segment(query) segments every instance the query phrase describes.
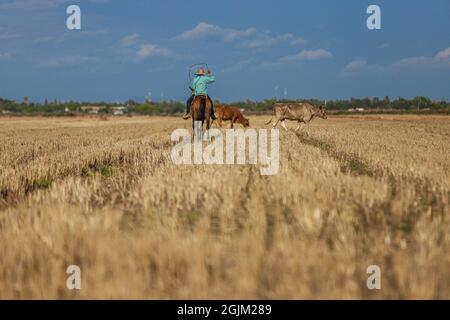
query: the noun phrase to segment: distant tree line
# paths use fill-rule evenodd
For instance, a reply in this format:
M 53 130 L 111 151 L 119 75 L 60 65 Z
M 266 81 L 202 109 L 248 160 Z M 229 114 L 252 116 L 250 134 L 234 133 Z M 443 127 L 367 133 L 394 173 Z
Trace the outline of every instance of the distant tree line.
M 276 102 L 305 102 L 317 105 L 325 106 L 329 110 L 336 110 L 345 111 L 349 109 L 392 110 L 445 110 L 450 108 L 450 103 L 444 100 L 440 101 L 434 101 L 426 97 L 419 96 L 412 99 L 399 98 L 392 100 L 387 96 L 383 99 L 376 98 L 367 98 L 359 99 L 355 98 L 339 100 L 328 100 L 308 99 L 282 100 L 268 99 L 260 101 L 255 101 L 249 100 L 232 103 L 231 104 L 243 109 L 247 109 L 253 111 L 266 111 L 272 109 L 272 105 Z
M 115 107 L 126 107 L 125 113 L 132 114 L 157 115 L 158 114 L 174 114 L 184 112 L 185 108 L 185 103 L 177 101 L 171 101 L 156 103 L 151 102 L 139 103 L 132 100 L 127 101 L 123 104 L 112 103 L 108 102 L 75 102 L 71 101 L 67 102 L 51 102 L 39 103 L 27 102 L 17 103 L 14 101 L 2 99 L 0 97 L 0 113 L 6 114 L 43 115 L 49 114 L 47 115 L 79 114 L 88 113 L 90 111 L 83 107 L 103 107 L 97 112 L 103 114 L 112 114 Z
M 185 103 L 180 101 L 150 102 L 141 103 L 131 100 L 129 100 L 122 104 L 103 102 L 60 102 L 56 101 L 48 102 L 46 98 L 45 103 L 37 103 L 29 102 L 28 98 L 24 98 L 23 102 L 19 103 L 13 101 L 0 98 L 0 113 L 6 114 L 45 115 L 50 115 L 77 114 L 88 113 L 83 106 L 100 106 L 104 107 L 98 112 L 105 114 L 113 113 L 114 107 L 121 106 L 126 106 L 125 113 L 132 114 L 155 115 L 163 114 L 170 115 L 184 112 L 185 108 Z M 329 110 L 346 111 L 350 109 L 378 110 L 382 111 L 389 110 L 414 111 L 418 110 L 427 111 L 450 111 L 450 103 L 444 100 L 440 101 L 432 100 L 426 97 L 419 96 L 412 99 L 397 98 L 392 100 L 387 95 L 384 99 L 374 98 L 367 98 L 359 99 L 355 98 L 339 100 L 329 100 L 307 99 L 285 100 L 267 99 L 259 101 L 248 100 L 230 103 L 225 104 L 235 106 L 253 112 L 263 112 L 271 110 L 274 103 L 279 102 L 307 102 L 312 104 L 325 106 Z M 220 102 L 215 101 L 216 104 Z

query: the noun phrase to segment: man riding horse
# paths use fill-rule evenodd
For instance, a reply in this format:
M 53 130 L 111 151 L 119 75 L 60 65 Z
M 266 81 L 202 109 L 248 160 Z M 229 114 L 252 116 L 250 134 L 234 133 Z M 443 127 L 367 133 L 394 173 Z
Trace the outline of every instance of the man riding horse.
M 195 77 L 192 84 L 192 87 L 190 87 L 192 94 L 186 103 L 186 112 L 183 116 L 183 119 L 187 120 L 191 117 L 190 110 L 193 101 L 196 96 L 206 96 L 209 100 L 211 104 L 211 117 L 214 121 L 216 118 L 214 112 L 214 107 L 213 102 L 207 93 L 207 89 L 209 84 L 215 83 L 215 77 L 209 68 L 206 76 L 205 72 L 203 68 L 199 68 L 195 73 Z

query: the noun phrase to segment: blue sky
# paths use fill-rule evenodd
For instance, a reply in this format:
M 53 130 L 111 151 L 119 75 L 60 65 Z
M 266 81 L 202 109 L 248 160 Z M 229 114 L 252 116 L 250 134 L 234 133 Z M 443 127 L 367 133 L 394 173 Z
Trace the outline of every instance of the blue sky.
M 280 99 L 287 87 L 287 98 L 318 98 L 327 99 L 374 96 L 409 97 L 424 95 L 436 99 L 450 99 L 450 0 L 371 1 L 351 0 L 345 1 L 323 0 L 307 1 L 229 0 L 225 1 L 89 0 L 78 1 L 64 0 L 0 0 L 0 97 L 21 100 L 24 95 L 36 102 L 45 99 L 107 101 L 123 101 L 129 98 L 143 99 L 149 87 L 155 100 L 159 99 L 163 91 L 165 99 L 186 99 L 187 68 L 194 63 L 207 62 L 218 78 L 210 90 L 212 97 L 223 101 L 270 98 L 277 94 Z M 66 27 L 66 7 L 72 4 L 79 4 L 82 14 L 82 29 L 69 31 Z M 368 30 L 366 26 L 366 9 L 372 3 L 381 7 L 382 30 Z

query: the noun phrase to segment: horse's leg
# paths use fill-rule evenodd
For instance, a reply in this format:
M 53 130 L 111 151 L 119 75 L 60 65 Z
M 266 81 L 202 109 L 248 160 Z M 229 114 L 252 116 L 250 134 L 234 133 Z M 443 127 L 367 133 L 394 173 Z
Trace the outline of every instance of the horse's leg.
M 200 143 L 203 139 L 204 131 L 203 133 L 203 128 L 204 120 L 203 122 L 202 120 L 201 125 L 199 128 L 199 141 Z
M 287 131 L 287 126 L 286 128 L 285 120 L 282 120 L 281 123 L 282 127 Z
M 207 116 L 206 123 L 207 133 L 207 137 L 208 141 L 211 141 L 211 138 L 209 130 L 210 130 L 210 120 L 211 120 L 209 116 Z
M 211 118 L 212 110 L 211 101 L 208 99 L 206 99 L 205 102 L 205 114 L 206 128 L 207 140 L 210 141 L 211 141 L 210 133 L 209 131 L 211 127 L 211 123 L 215 121 Z M 211 121 L 212 119 L 212 122 Z
M 197 143 L 200 139 L 201 135 L 201 130 L 199 130 L 199 125 L 198 121 L 194 120 L 194 138 Z
M 294 130 L 297 131 L 301 128 L 300 127 L 301 123 L 302 122 L 298 121 L 298 125 L 296 129 Z

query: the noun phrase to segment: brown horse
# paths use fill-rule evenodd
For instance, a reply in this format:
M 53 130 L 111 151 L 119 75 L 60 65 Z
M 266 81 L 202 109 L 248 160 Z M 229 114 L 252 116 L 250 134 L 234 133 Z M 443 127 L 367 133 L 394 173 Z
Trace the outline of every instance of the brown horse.
M 207 97 L 202 95 L 200 95 L 195 97 L 192 103 L 191 110 L 192 123 L 194 136 L 199 140 L 202 138 L 203 128 L 204 123 L 206 120 L 206 129 L 208 130 L 210 129 L 211 113 L 211 103 Z

